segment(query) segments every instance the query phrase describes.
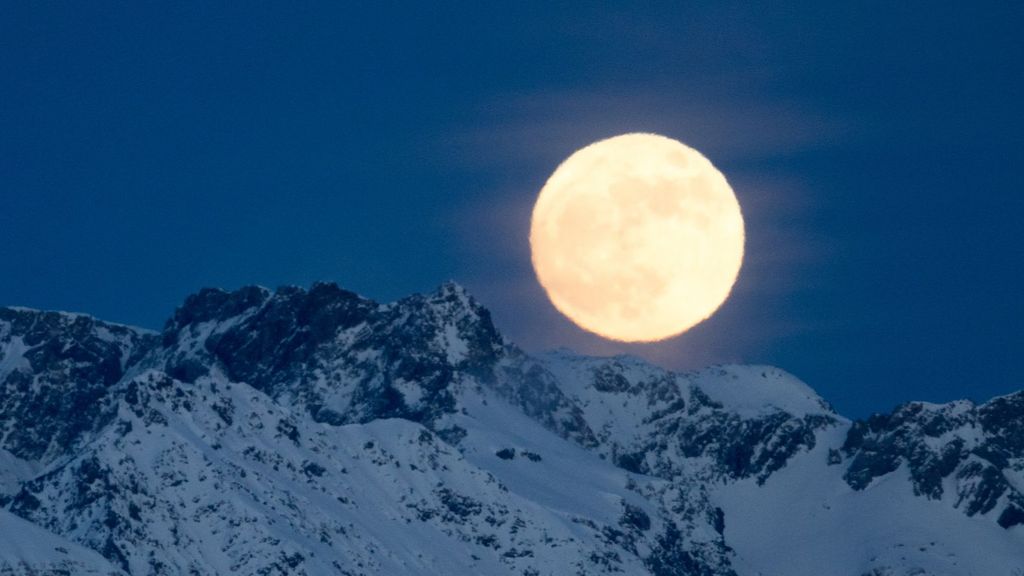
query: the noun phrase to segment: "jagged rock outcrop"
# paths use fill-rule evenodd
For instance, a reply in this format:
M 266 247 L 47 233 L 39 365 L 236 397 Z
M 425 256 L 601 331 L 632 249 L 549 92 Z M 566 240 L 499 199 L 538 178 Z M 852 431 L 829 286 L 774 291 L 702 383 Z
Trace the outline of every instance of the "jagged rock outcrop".
M 853 489 L 864 489 L 873 481 L 904 466 L 908 467 L 915 494 L 937 500 L 946 498 L 969 516 L 994 513 L 998 523 L 1005 528 L 1024 523 L 1024 494 L 1019 479 L 1024 477 L 1024 391 L 991 400 L 980 406 L 964 401 L 943 405 L 914 402 L 902 405 L 889 414 L 877 414 L 866 420 L 853 423 L 842 449 L 851 459 L 845 478 Z
M 116 384 L 128 369 L 150 350 L 156 341 L 156 335 L 129 327 L 103 322 L 85 315 L 0 307 L 0 345 L 4 353 L 0 361 L 0 446 L 19 458 L 32 461 L 49 461 L 74 448 L 85 433 L 99 429 L 109 422 L 110 414 L 102 411 L 102 399 L 110 387 Z

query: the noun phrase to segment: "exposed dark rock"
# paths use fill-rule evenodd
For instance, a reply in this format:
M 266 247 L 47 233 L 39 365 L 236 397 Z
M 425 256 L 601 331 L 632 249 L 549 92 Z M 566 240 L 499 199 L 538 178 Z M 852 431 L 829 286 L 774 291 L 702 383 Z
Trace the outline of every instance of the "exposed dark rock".
M 651 520 L 647 513 L 642 509 L 636 506 L 623 502 L 624 509 L 623 514 L 620 520 L 620 524 L 634 528 L 641 531 L 648 531 L 651 527 Z
M 530 451 L 521 451 L 522 456 L 533 462 L 538 462 L 542 461 L 542 457 L 538 454 Z
M 716 507 L 713 511 L 712 525 L 716 532 L 720 534 L 720 535 L 724 535 L 725 525 L 725 520 L 724 511 L 720 508 Z
M 121 379 L 127 367 L 136 362 L 158 342 L 155 336 L 129 327 L 101 322 L 88 316 L 63 313 L 0 308 L 0 344 L 21 342 L 9 349 L 11 354 L 23 349 L 21 360 L 7 359 L 15 368 L 6 374 L 0 374 L 0 447 L 23 459 L 32 460 L 58 456 L 73 448 L 87 433 L 96 431 L 109 424 L 113 417 L 102 401 L 109 389 Z
M 685 544 L 681 533 L 678 527 L 674 522 L 670 522 L 663 533 L 657 539 L 657 547 L 647 559 L 646 564 L 653 576 L 735 576 L 735 572 L 730 568 L 718 568 L 701 561 Z
M 595 389 L 604 392 L 622 392 L 627 391 L 630 387 L 630 383 L 620 372 L 615 370 L 609 365 L 605 365 L 595 371 L 593 383 Z
M 844 476 L 850 486 L 857 490 L 864 489 L 875 479 L 885 475 L 904 465 L 908 467 L 916 494 L 935 499 L 943 498 L 945 479 L 954 479 L 958 487 L 954 502 L 968 515 L 987 514 L 997 506 L 1004 494 L 1018 500 L 1023 497 L 1007 480 L 1002 471 L 1010 466 L 1010 459 L 1024 457 L 1024 435 L 1020 424 L 1024 419 L 1024 395 L 1019 393 L 995 399 L 978 407 L 966 401 L 937 406 L 914 402 L 897 407 L 890 415 L 876 415 L 852 425 L 842 450 L 852 458 Z M 1018 516 L 1009 504 L 998 516 L 1008 523 Z M 981 438 L 969 445 L 965 438 Z

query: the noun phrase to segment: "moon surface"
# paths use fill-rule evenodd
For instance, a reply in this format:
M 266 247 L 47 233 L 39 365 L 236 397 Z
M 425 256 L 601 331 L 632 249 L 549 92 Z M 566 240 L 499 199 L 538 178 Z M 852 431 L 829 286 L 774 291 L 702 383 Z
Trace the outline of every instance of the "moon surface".
M 711 316 L 726 300 L 738 276 L 744 253 L 744 225 L 739 203 L 725 177 L 701 153 L 673 139 L 653 134 L 632 133 L 601 140 L 575 152 L 556 169 L 540 192 L 532 214 L 530 237 L 533 265 L 538 278 L 555 307 L 580 327 L 609 339 L 631 342 L 661 340 L 680 334 Z

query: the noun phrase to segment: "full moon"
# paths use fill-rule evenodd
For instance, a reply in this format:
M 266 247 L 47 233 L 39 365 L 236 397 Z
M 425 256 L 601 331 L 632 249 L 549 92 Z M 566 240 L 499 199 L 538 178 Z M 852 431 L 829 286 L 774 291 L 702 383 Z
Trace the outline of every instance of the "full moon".
M 740 272 L 744 250 L 744 225 L 739 203 L 725 177 L 701 153 L 671 138 L 653 134 L 632 133 L 601 140 L 575 152 L 558 167 L 543 187 L 533 209 L 530 236 L 533 265 L 539 280 L 556 308 L 582 328 L 609 339 L 631 342 L 656 341 L 678 335 L 711 316 L 727 298 Z

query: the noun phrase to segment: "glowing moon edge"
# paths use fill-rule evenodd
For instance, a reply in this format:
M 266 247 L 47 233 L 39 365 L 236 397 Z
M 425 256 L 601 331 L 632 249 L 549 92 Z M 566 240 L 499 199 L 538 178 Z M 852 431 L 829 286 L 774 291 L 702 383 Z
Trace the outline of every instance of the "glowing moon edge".
M 700 152 L 674 139 L 651 133 L 631 133 L 604 139 L 580 149 L 563 161 L 541 189 L 532 213 L 530 235 L 531 257 L 536 276 L 556 309 L 582 328 L 609 339 L 627 342 L 652 342 L 677 336 L 713 315 L 729 296 L 739 276 L 744 254 L 745 230 L 739 202 L 723 174 Z

